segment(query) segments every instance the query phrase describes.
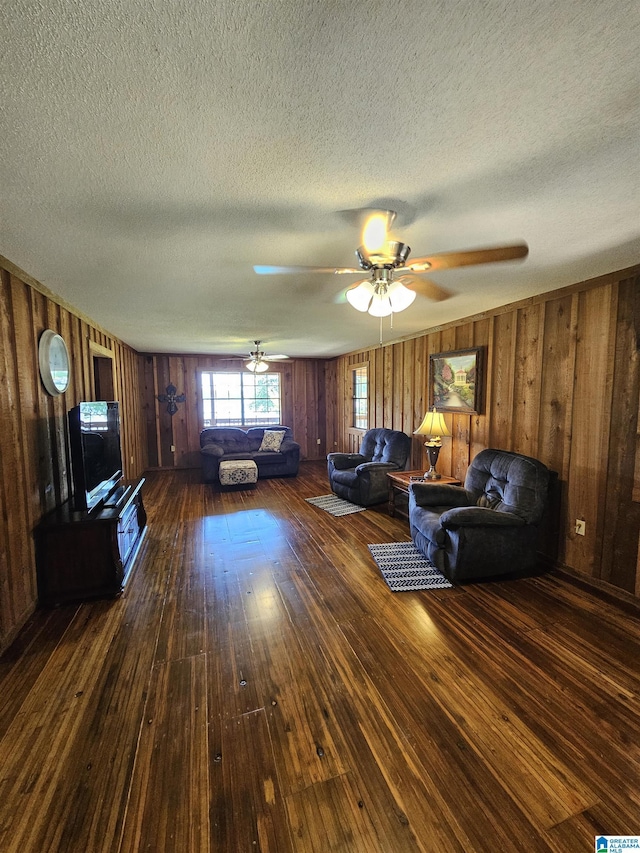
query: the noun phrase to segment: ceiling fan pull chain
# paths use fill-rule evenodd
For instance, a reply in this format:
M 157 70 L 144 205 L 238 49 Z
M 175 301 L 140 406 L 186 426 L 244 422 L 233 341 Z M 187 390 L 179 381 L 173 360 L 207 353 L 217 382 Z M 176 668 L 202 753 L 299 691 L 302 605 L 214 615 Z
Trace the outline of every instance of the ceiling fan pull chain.
M 381 315 L 380 320 L 380 329 L 379 338 L 380 346 L 382 346 L 383 340 L 383 319 Z

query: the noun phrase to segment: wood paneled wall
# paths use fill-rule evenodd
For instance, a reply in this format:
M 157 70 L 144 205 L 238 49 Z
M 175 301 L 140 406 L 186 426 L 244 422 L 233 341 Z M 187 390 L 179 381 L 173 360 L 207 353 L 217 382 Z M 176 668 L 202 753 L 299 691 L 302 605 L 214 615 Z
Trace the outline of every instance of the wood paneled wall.
M 0 259 L 0 386 L 2 390 L 0 409 L 0 650 L 7 645 L 35 607 L 37 596 L 33 530 L 43 515 L 66 500 L 70 496 L 71 475 L 68 447 L 67 411 L 80 401 L 95 399 L 92 346 L 103 354 L 110 353 L 113 360 L 115 398 L 121 401 L 123 465 L 127 477 L 139 476 L 147 466 L 140 401 L 140 356 L 60 302 L 44 288 L 5 259 Z M 57 397 L 49 396 L 40 380 L 38 360 L 38 340 L 48 327 L 65 337 L 71 360 L 71 378 L 67 392 Z
M 244 362 L 236 358 L 196 355 L 144 354 L 143 359 L 143 404 L 146 426 L 149 466 L 162 468 L 173 467 L 201 467 L 199 436 L 202 426 L 199 375 L 202 370 L 238 371 L 244 369 Z M 268 370 L 281 374 L 282 408 L 282 423 L 292 428 L 295 440 L 301 444 L 301 459 L 318 459 L 326 456 L 326 428 L 327 416 L 325 400 L 325 361 L 313 359 L 291 359 L 284 362 L 272 362 Z M 158 401 L 158 395 L 165 393 L 168 384 L 174 384 L 179 395 L 185 393 L 186 401 L 178 405 L 178 410 L 173 416 L 168 413 L 167 404 Z
M 369 362 L 371 425 L 399 429 L 411 435 L 422 419 L 428 404 L 429 354 L 478 346 L 485 347 L 484 406 L 480 415 L 445 414 L 452 437 L 444 439 L 437 470 L 462 479 L 472 458 L 484 447 L 509 449 L 539 458 L 559 475 L 558 561 L 572 569 L 640 596 L 640 481 L 638 418 L 639 403 L 640 270 L 636 268 L 547 294 L 405 340 L 342 356 L 335 366 L 335 400 L 328 405 L 327 442 L 338 450 L 353 450 L 354 432 L 350 427 L 351 370 L 356 363 Z M 419 469 L 427 464 L 422 440 L 413 436 L 411 467 Z M 573 529 L 577 518 L 586 520 L 586 536 L 577 536 Z

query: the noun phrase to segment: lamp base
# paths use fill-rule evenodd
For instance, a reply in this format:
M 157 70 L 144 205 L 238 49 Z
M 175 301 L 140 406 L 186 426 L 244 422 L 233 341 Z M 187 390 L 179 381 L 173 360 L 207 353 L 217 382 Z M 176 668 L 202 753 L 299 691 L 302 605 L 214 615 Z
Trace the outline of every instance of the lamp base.
M 435 468 L 438 458 L 440 450 L 440 445 L 436 444 L 426 443 L 425 445 L 430 466 L 429 470 L 424 474 L 424 478 L 428 480 L 436 480 L 441 479 L 441 474 L 437 473 Z

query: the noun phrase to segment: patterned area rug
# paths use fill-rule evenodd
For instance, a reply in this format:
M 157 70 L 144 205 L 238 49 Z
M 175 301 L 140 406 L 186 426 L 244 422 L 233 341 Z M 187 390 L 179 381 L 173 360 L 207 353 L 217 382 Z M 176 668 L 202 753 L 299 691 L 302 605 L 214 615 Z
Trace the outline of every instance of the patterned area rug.
M 341 516 L 362 511 L 367 508 L 349 502 L 338 497 L 332 494 L 311 498 L 306 498 L 307 502 L 324 510 L 334 516 Z
M 368 547 L 386 583 L 393 592 L 449 588 L 453 586 L 435 567 L 432 563 L 417 550 L 413 542 L 394 542 L 382 544 L 369 544 Z

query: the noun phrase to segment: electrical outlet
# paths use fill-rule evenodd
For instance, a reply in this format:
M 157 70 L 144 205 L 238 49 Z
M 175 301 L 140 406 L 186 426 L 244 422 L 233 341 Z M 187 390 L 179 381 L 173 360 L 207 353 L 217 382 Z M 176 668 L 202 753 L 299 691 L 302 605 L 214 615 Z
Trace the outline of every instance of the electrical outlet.
M 170 447 L 171 452 L 175 452 L 176 450 L 176 446 L 172 444 Z
M 321 439 L 319 438 L 317 438 L 317 445 L 320 445 L 321 443 Z
M 575 532 L 577 535 L 586 536 L 586 521 L 580 519 L 576 519 L 575 526 Z

